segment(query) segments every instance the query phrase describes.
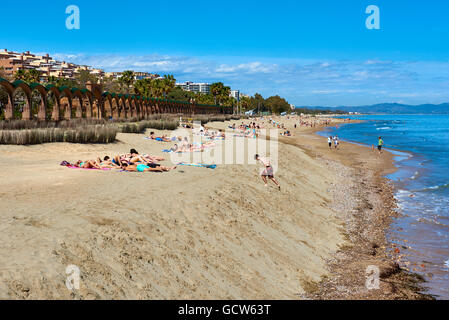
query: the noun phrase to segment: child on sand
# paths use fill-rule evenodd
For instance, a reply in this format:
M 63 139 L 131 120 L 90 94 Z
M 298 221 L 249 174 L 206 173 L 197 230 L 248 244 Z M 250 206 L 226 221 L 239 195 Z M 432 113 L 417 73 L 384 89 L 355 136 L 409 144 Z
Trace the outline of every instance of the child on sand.
M 267 188 L 268 184 L 267 178 L 274 182 L 280 191 L 281 189 L 280 185 L 274 177 L 274 173 L 269 159 L 265 157 L 260 157 L 257 153 L 255 156 L 255 160 L 259 161 L 264 167 L 261 172 L 260 174 Z
M 329 135 L 328 140 L 329 149 L 332 150 L 332 141 L 333 139 L 331 135 L 330 137 Z

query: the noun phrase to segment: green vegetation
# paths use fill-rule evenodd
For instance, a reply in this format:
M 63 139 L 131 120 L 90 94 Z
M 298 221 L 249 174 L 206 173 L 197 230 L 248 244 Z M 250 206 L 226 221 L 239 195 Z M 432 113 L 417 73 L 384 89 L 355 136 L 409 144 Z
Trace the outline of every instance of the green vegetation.
M 40 80 L 40 72 L 34 69 L 31 69 L 27 70 L 19 70 L 17 71 L 15 76 L 15 80 L 19 80 L 24 81 L 30 83 L 38 83 Z
M 210 94 L 187 92 L 176 86 L 176 80 L 173 75 L 165 75 L 161 78 L 149 78 L 137 80 L 133 71 L 128 70 L 123 72 L 118 80 L 107 76 L 100 79 L 86 70 L 82 70 L 73 80 L 50 77 L 46 82 L 59 87 L 66 86 L 69 88 L 84 88 L 87 82 L 98 83 L 102 84 L 105 91 L 110 92 L 126 94 L 135 94 L 147 98 L 160 98 L 173 100 L 194 102 L 198 104 L 210 105 L 231 106 L 238 112 L 245 112 L 253 109 L 256 113 L 273 113 L 277 114 L 291 111 L 290 104 L 283 98 L 277 95 L 269 97 L 265 99 L 261 94 L 257 93 L 252 97 L 245 96 L 241 97 L 240 102 L 230 96 L 231 89 L 220 82 L 211 84 Z M 40 76 L 38 71 L 34 70 L 21 70 L 16 73 L 15 78 L 28 82 L 38 82 Z M 20 118 L 21 101 L 23 101 L 22 93 L 19 89 L 16 99 L 16 107 L 13 113 Z M 7 94 L 0 89 L 0 111 L 7 102 Z M 38 105 L 39 96 L 37 95 L 32 104 L 32 109 L 36 109 Z M 316 111 L 302 110 L 303 113 L 314 113 Z M 0 112 L 0 120 L 2 119 L 2 112 Z M 0 77 L 2 74 L 2 70 L 0 70 Z M 323 111 L 317 113 L 325 113 Z
M 133 82 L 134 91 L 137 95 L 142 96 L 148 98 L 162 98 L 166 99 L 169 98 L 169 94 L 175 87 L 176 80 L 173 75 L 164 75 L 163 79 L 144 79 Z
M 216 82 L 218 83 L 213 83 L 210 88 L 210 91 L 214 98 L 214 104 L 217 105 L 217 101 L 220 106 L 221 102 L 226 100 L 229 96 L 231 92 L 231 91 L 230 87 L 226 86 L 221 82 Z
M 279 114 L 283 112 L 287 112 L 291 111 L 290 104 L 283 98 L 277 95 L 264 99 L 262 95 L 257 92 L 254 96 L 250 97 L 241 97 L 240 104 L 243 112 L 253 110 L 257 113 L 267 113 L 265 112 Z

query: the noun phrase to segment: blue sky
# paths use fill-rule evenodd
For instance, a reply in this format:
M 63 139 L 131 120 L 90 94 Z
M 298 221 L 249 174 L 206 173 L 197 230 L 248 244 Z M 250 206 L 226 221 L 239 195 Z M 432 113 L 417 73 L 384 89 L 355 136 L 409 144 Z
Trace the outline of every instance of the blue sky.
M 172 73 L 180 81 L 221 81 L 248 94 L 261 93 L 265 96 L 280 94 L 296 105 L 360 105 L 387 102 L 399 102 L 412 104 L 449 102 L 449 2 L 444 0 L 414 1 L 397 0 L 343 1 L 264 1 L 149 1 L 81 0 L 36 2 L 25 0 L 18 10 L 17 2 L 2 2 L 2 11 L 9 13 L 2 16 L 3 31 L 0 35 L 0 47 L 18 51 L 30 50 L 35 53 L 49 53 L 58 59 L 100 67 L 108 71 L 120 71 L 126 69 L 162 73 Z M 68 30 L 65 26 L 66 15 L 65 10 L 68 5 L 77 5 L 81 12 L 81 30 Z M 368 30 L 365 26 L 366 15 L 365 10 L 368 5 L 377 5 L 380 10 L 381 30 Z

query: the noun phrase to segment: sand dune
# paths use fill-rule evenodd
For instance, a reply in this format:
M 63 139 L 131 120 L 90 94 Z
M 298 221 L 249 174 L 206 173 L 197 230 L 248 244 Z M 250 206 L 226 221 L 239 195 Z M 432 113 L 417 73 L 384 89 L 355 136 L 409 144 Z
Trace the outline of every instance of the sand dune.
M 261 183 L 256 165 L 220 165 L 215 170 L 192 167 L 180 167 L 174 171 L 162 174 L 146 174 L 73 170 L 58 166 L 62 160 L 74 161 L 127 152 L 132 147 L 143 153 L 161 156 L 166 144 L 143 139 L 144 135 L 118 134 L 118 143 L 107 145 L 50 144 L 35 146 L 0 146 L 0 227 L 0 298 L 31 299 L 295 299 L 302 298 L 306 288 L 327 275 L 325 262 L 344 243 L 341 222 L 329 207 L 332 199 L 331 188 L 339 178 L 323 162 L 312 158 L 296 146 L 280 143 L 278 177 L 283 187 L 281 193 L 272 186 L 267 188 Z M 77 265 L 81 271 L 81 290 L 70 292 L 65 285 L 67 265 Z

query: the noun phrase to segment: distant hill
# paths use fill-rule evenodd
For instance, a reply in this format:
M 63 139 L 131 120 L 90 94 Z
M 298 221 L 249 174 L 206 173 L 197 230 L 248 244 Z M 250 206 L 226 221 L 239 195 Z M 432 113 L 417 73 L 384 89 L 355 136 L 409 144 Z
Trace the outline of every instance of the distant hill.
M 370 105 L 362 106 L 348 106 L 326 107 L 315 106 L 311 107 L 305 107 L 301 106 L 296 108 L 302 108 L 324 110 L 328 111 L 331 110 L 343 110 L 349 112 L 357 112 L 367 114 L 380 114 L 378 113 L 387 114 L 449 114 L 449 103 L 437 104 L 439 105 L 431 104 L 413 105 L 409 105 L 394 103 L 383 103 L 381 104 Z

